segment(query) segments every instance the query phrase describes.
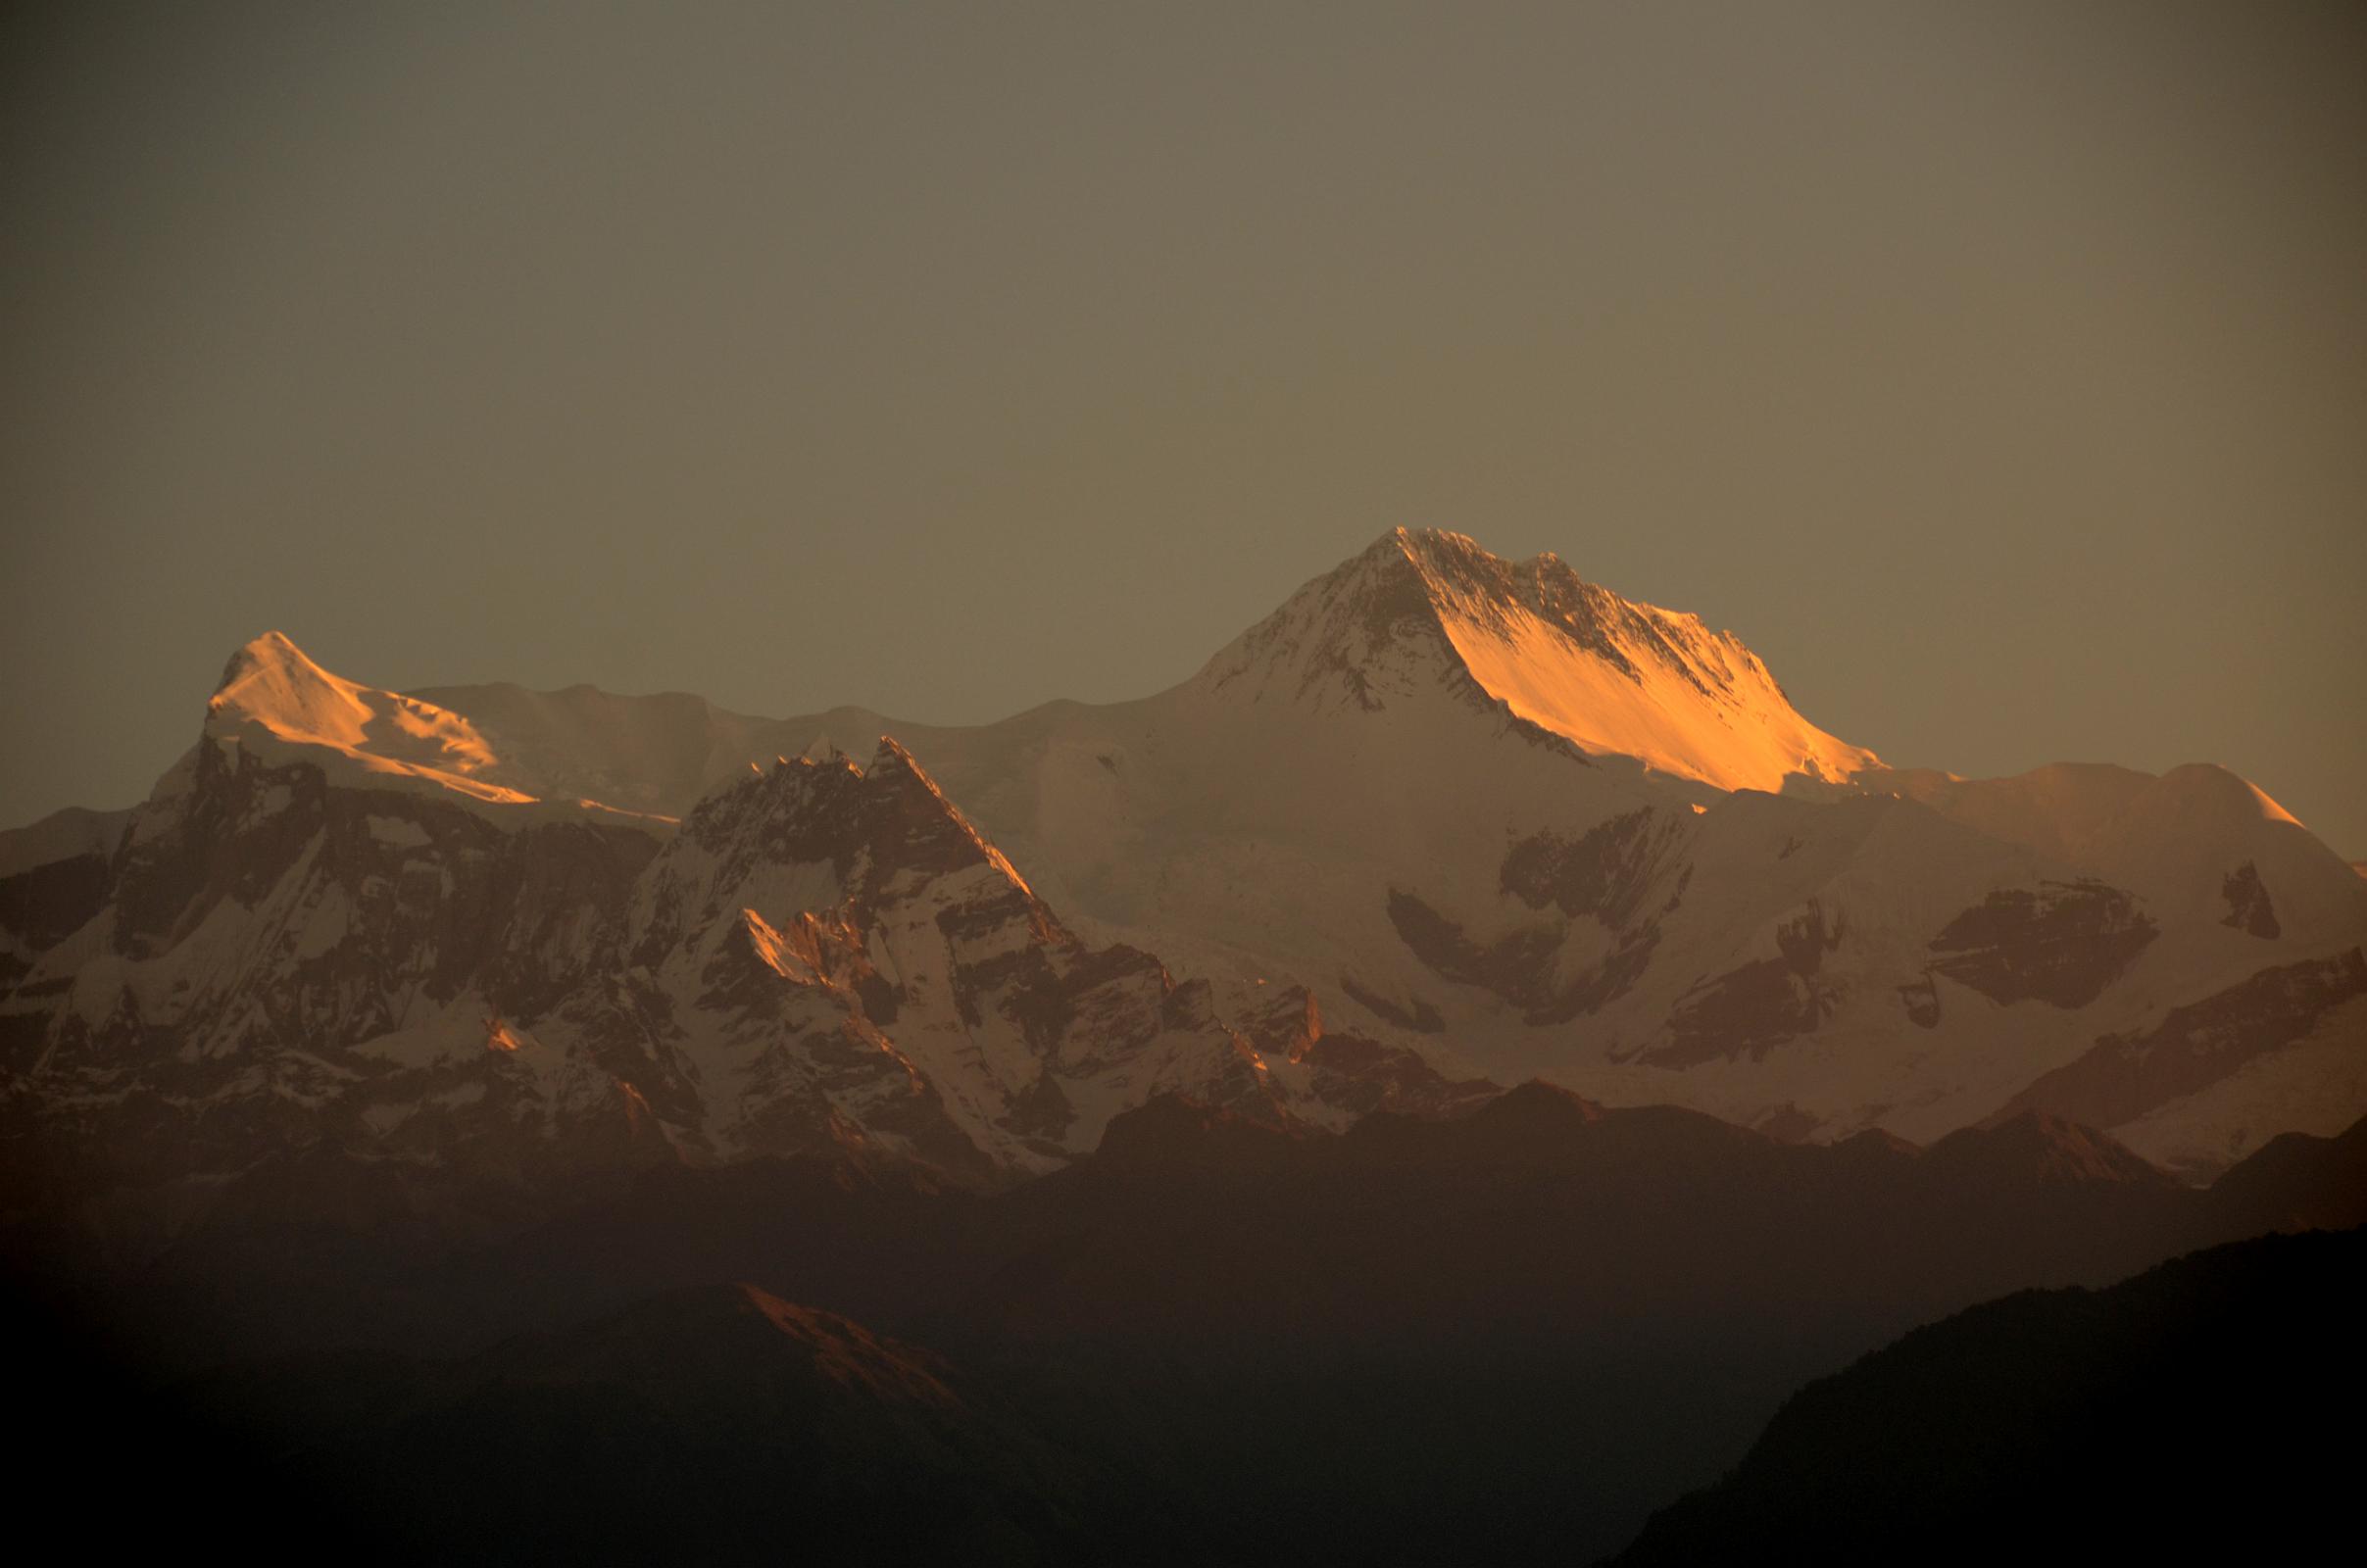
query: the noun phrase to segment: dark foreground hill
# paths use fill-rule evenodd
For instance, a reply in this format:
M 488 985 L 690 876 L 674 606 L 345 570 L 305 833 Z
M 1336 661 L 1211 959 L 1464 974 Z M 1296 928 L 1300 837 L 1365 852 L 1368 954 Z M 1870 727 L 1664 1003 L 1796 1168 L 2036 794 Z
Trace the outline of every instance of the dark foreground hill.
M 2367 1299 L 2367 1230 L 2258 1238 L 2183 1257 L 2110 1289 L 2017 1293 L 1922 1329 L 1793 1396 L 1732 1475 L 1661 1511 L 1616 1564 L 1740 1563 L 2059 1560 L 2298 1560 L 2355 1533 L 2356 1408 L 2367 1382 L 2357 1330 Z
M 409 1208 L 382 1169 L 266 1170 L 162 1251 L 51 1253 L 41 1276 L 64 1323 L 116 1336 L 83 1361 L 44 1351 L 25 1409 L 66 1476 L 81 1452 L 133 1453 L 207 1508 L 259 1488 L 278 1502 L 242 1529 L 318 1513 L 348 1555 L 618 1561 L 688 1552 L 715 1561 L 1002 1554 L 1011 1561 L 1585 1561 L 1626 1544 L 1655 1508 L 1732 1468 L 1790 1393 L 1914 1327 L 2017 1290 L 2106 1285 L 2171 1256 L 2275 1229 L 2367 1222 L 2367 1133 L 2281 1140 L 2205 1191 L 2181 1186 L 2096 1132 L 2034 1113 L 1918 1150 L 1881 1136 L 1804 1147 L 1674 1109 L 1617 1111 L 1533 1085 L 1452 1121 L 1376 1114 L 1344 1136 L 1308 1135 L 1167 1098 L 1118 1119 L 1092 1159 L 992 1198 L 937 1190 L 906 1168 L 810 1160 L 647 1171 L 540 1213 L 481 1205 L 466 1228 Z M 112 1523 L 169 1540 L 178 1514 L 158 1509 Z M 335 1181 L 356 1187 L 326 1205 L 300 1200 Z M 2225 1444 L 2229 1428 L 2194 1424 L 2194 1442 Z

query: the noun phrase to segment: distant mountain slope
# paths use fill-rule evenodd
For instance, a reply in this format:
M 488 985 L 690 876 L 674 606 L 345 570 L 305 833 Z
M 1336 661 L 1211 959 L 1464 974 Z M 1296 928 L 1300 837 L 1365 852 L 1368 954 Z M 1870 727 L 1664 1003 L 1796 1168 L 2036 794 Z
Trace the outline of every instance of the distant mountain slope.
M 2367 1230 L 2249 1240 L 2182 1258 L 2106 1290 L 2027 1293 L 1973 1308 L 1917 1332 L 1792 1396 L 1732 1475 L 1660 1512 L 1617 1564 L 1798 1562 L 1999 1561 L 2036 1555 L 2289 1560 L 2314 1555 L 2352 1533 L 2355 1455 L 2340 1433 L 2367 1385 L 2357 1348 L 2358 1312 L 2367 1301 Z
M 97 811 L 69 808 L 21 829 L 0 833 L 0 989 L 14 985 L 39 956 L 83 926 L 105 903 L 110 864 L 132 813 L 128 810 Z
M 101 811 L 69 807 L 23 828 L 0 831 L 0 878 L 9 878 L 33 868 L 87 857 L 110 858 L 131 814 L 130 808 Z

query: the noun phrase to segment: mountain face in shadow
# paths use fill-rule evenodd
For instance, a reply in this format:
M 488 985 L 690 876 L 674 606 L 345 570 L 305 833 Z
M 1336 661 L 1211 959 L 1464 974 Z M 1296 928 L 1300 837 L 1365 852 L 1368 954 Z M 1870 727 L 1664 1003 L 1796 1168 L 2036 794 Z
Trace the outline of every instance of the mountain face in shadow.
M 2354 1463 L 2341 1433 L 2363 1386 L 2356 1328 L 2367 1290 L 2367 1230 L 2258 1238 L 2189 1255 L 2103 1291 L 2028 1292 L 1983 1304 L 1916 1332 L 1793 1396 L 1730 1476 L 1661 1511 L 1616 1564 L 1795 1562 L 1805 1551 L 1826 1562 L 1991 1561 L 2100 1551 L 2115 1557 L 2291 1559 L 2344 1538 L 2353 1526 Z

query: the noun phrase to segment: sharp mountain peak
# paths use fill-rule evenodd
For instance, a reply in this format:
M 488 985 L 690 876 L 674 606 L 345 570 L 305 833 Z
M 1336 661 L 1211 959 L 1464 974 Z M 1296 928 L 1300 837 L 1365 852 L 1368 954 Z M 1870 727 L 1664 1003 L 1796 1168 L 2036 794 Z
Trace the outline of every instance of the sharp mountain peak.
M 1514 562 L 1495 556 L 1467 535 L 1446 530 L 1397 528 L 1303 588 L 1276 612 L 1218 654 L 1195 680 L 1204 692 L 1285 697 L 1322 709 L 1380 710 L 1447 693 L 1467 705 L 1473 698 L 1590 755 L 1631 756 L 1652 769 L 1727 789 L 1780 790 L 1791 773 L 1837 782 L 1879 762 L 1873 753 L 1825 733 L 1800 714 L 1762 661 L 1732 633 L 1712 630 L 1697 615 L 1635 602 L 1586 580 L 1553 553 Z

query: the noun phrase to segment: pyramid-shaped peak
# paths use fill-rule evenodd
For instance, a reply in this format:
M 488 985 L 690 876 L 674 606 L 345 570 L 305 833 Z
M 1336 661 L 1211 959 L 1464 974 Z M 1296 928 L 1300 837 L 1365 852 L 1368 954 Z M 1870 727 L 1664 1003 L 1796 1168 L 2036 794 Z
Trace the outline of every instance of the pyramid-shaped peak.
M 229 657 L 215 690 L 218 695 L 238 683 L 258 676 L 325 681 L 334 679 L 284 633 L 272 628 L 243 644 Z
M 1486 550 L 1477 540 L 1463 533 L 1438 528 L 1398 526 L 1379 536 L 1356 557 L 1343 564 L 1341 571 L 1353 571 L 1360 565 L 1378 564 L 1386 569 L 1409 565 L 1420 573 L 1451 580 L 1475 571 L 1484 576 L 1508 564 Z
M 882 734 L 878 738 L 873 758 L 866 772 L 908 772 L 917 776 L 934 787 L 934 781 L 930 780 L 908 749 L 891 735 Z
M 1712 631 L 1699 616 L 1635 602 L 1584 579 L 1551 551 L 1519 562 L 1495 556 L 1469 535 L 1445 529 L 1398 527 L 1300 592 L 1213 659 L 1195 682 L 1206 693 L 1254 702 L 1277 696 L 1320 709 L 1381 712 L 1435 701 L 1441 692 L 1498 707 L 1586 753 L 1635 757 L 1651 768 L 1729 789 L 1781 790 L 1789 774 L 1840 780 L 1876 763 L 1874 755 L 1818 729 L 1797 711 L 1762 661 L 1731 633 Z
M 1477 541 L 1467 535 L 1455 531 L 1434 527 L 1411 527 L 1400 525 L 1378 536 L 1368 548 L 1368 553 L 1393 549 L 1411 554 L 1423 553 L 1444 548 L 1481 549 Z
M 1410 528 L 1399 527 L 1391 536 L 1408 557 L 1420 563 L 1455 563 L 1466 561 L 1495 562 L 1499 560 L 1473 537 L 1457 531 L 1431 527 Z
M 372 784 L 449 789 L 487 803 L 522 804 L 536 797 L 501 781 L 509 772 L 484 735 L 464 717 L 428 702 L 346 679 L 322 667 L 283 633 L 271 630 L 245 644 L 231 658 L 208 706 L 205 731 L 211 737 L 323 766 L 342 779 L 365 775 Z
M 907 795 L 931 803 L 934 808 L 950 816 L 966 821 L 939 784 L 904 745 L 892 736 L 883 734 L 879 738 L 874 754 L 863 772 L 878 792 Z
M 208 707 L 214 718 L 253 723 L 290 740 L 318 741 L 326 736 L 338 744 L 353 744 L 372 715 L 366 694 L 370 690 L 334 675 L 309 657 L 286 635 L 273 629 L 251 640 L 231 655 Z
M 728 856 L 735 846 L 763 859 L 833 863 L 844 873 L 861 863 L 871 882 L 883 883 L 910 872 L 928 878 L 981 865 L 1032 902 L 1033 896 L 1023 878 L 899 741 L 883 734 L 867 766 L 834 751 L 822 761 L 787 758 L 725 782 L 700 800 L 682 821 L 685 837 L 709 852 Z
M 1610 624 L 1624 618 L 1689 628 L 1701 636 L 1712 636 L 1698 614 L 1643 604 L 1583 578 L 1559 554 L 1549 549 L 1525 559 L 1497 556 L 1470 535 L 1451 530 L 1399 528 L 1385 540 L 1397 555 L 1416 568 L 1436 597 L 1464 611 L 1485 610 L 1491 603 L 1505 607 L 1524 606 L 1566 621 Z
M 1522 612 L 1538 614 L 1600 645 L 1599 651 L 1617 662 L 1626 658 L 1622 643 L 1659 638 L 1721 645 L 1747 661 L 1752 656 L 1731 633 L 1714 632 L 1696 614 L 1634 601 L 1582 577 L 1558 553 L 1549 550 L 1525 559 L 1497 556 L 1469 534 L 1445 529 L 1397 527 L 1318 582 L 1374 582 L 1400 585 L 1400 591 L 1417 593 L 1436 612 L 1492 621 L 1507 619 Z

